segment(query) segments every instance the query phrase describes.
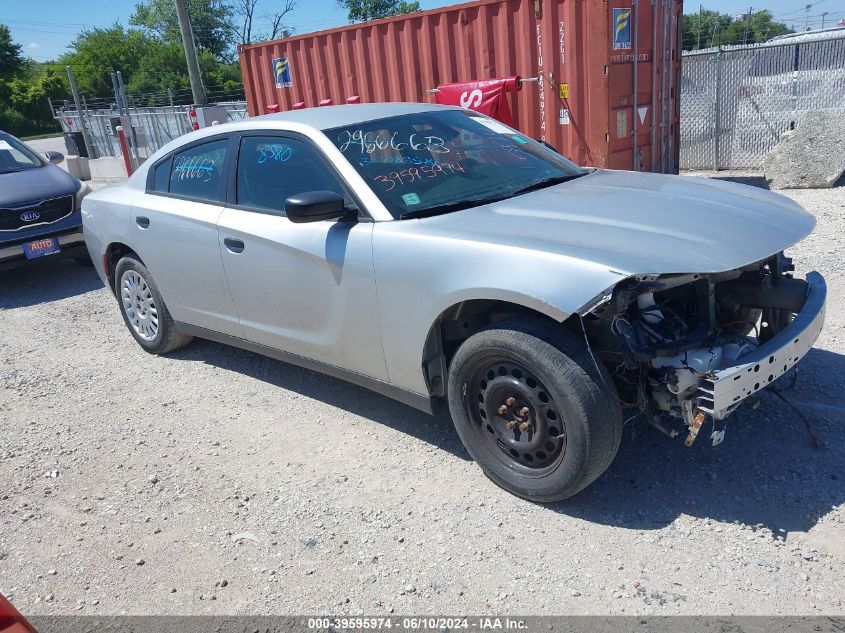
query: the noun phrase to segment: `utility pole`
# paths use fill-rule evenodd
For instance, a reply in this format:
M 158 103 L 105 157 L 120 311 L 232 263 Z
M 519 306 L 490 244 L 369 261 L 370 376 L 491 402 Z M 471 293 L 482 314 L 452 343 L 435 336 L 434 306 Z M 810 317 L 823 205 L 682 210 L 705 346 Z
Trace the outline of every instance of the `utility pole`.
M 699 18 L 697 33 L 697 41 L 696 50 L 700 50 L 701 46 L 700 47 L 700 42 L 701 32 L 703 24 L 703 5 L 700 3 Z
M 824 29 L 825 19 L 829 12 L 826 11 L 821 14 L 822 18 L 821 28 Z
M 187 6 L 186 0 L 174 0 L 182 39 L 183 43 L 192 92 L 195 105 L 203 106 L 207 104 L 207 96 L 202 81 L 197 54 L 194 42 L 191 24 Z
M 809 30 L 809 25 L 808 27 L 809 19 L 809 13 L 812 6 L 812 4 L 807 4 L 806 7 L 805 31 Z
M 747 37 L 750 27 L 751 17 L 753 13 L 753 7 L 749 7 L 748 17 L 746 18 L 746 22 L 743 37 L 743 45 L 747 44 Z

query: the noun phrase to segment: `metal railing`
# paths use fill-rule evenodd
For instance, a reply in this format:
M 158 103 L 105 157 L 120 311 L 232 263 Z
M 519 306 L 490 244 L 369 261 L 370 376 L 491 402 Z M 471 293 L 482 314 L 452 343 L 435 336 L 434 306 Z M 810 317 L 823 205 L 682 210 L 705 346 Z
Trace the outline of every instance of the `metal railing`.
M 134 160 L 139 164 L 170 141 L 193 130 L 190 114 L 191 106 L 138 107 L 128 108 L 129 115 L 120 116 L 119 109 L 115 106 L 110 109 L 83 110 L 82 118 L 92 145 L 88 148 L 89 158 L 110 157 L 119 157 L 123 154 L 115 132 L 116 125 L 122 125 L 127 132 L 127 141 Z M 60 124 L 64 133 L 81 131 L 79 113 L 74 109 L 62 108 L 55 113 L 55 118 Z M 240 120 L 247 116 L 246 103 L 238 101 L 216 104 L 226 107 L 229 121 Z
M 806 112 L 817 111 L 845 114 L 845 29 L 835 32 L 796 35 L 753 46 L 740 46 L 685 53 L 683 57 L 681 88 L 680 143 L 680 168 L 685 169 L 755 169 L 760 167 L 763 156 L 777 144 L 783 133 L 798 125 Z

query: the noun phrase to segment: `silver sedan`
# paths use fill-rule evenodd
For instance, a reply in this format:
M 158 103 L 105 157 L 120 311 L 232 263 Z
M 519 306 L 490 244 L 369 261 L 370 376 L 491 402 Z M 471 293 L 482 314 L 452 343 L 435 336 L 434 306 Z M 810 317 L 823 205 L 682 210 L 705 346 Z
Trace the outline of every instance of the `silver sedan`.
M 826 287 L 818 273 L 796 280 L 784 251 L 813 230 L 814 218 L 784 196 L 736 184 L 695 178 L 580 168 L 543 144 L 476 112 L 423 104 L 383 104 L 317 108 L 255 118 L 201 130 L 177 139 L 152 156 L 126 183 L 90 194 L 83 203 L 84 236 L 100 277 L 115 294 L 129 332 L 148 353 L 165 354 L 201 336 L 340 377 L 434 414 L 447 408 L 468 451 L 495 483 L 529 500 L 554 501 L 576 494 L 607 469 L 618 449 L 624 420 L 639 416 L 690 445 L 705 428 L 715 446 L 724 439 L 726 418 L 753 394 L 790 370 L 809 351 L 823 324 Z

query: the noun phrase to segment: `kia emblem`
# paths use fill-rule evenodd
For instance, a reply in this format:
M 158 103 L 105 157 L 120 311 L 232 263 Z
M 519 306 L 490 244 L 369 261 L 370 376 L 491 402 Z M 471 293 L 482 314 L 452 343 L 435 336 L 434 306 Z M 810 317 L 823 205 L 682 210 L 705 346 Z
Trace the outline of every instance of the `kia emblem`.
M 31 222 L 39 219 L 41 214 L 36 211 L 28 211 L 20 215 L 21 220 L 25 222 Z

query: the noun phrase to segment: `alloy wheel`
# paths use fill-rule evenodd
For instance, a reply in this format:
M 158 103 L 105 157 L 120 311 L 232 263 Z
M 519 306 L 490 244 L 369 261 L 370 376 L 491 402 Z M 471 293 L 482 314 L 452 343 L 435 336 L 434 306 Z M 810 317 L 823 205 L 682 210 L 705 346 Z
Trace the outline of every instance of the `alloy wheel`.
M 140 338 L 146 341 L 154 341 L 158 335 L 159 329 L 158 311 L 151 289 L 145 279 L 137 271 L 129 270 L 123 274 L 121 281 L 121 298 L 122 306 L 131 327 Z

